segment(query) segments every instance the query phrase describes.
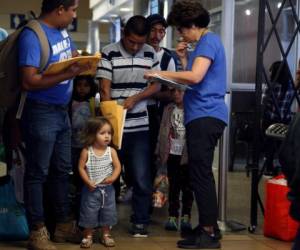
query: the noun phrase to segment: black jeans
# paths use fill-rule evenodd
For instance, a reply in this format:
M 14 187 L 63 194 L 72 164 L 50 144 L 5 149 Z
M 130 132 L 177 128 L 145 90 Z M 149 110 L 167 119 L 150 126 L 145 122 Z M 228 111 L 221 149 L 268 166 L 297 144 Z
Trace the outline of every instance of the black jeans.
M 186 135 L 189 159 L 189 164 L 190 180 L 198 208 L 199 218 L 199 225 L 204 226 L 212 226 L 216 225 L 218 216 L 217 200 L 216 193 L 215 182 L 212 170 L 212 166 L 215 147 L 219 138 L 220 138 L 226 125 L 224 122 L 218 119 L 210 117 L 204 117 L 193 120 L 186 125 Z
M 179 198 L 180 196 L 180 192 L 182 192 L 182 206 L 181 215 L 187 215 L 191 216 L 191 212 L 193 200 L 193 193 L 190 187 L 188 168 L 188 165 L 180 165 L 181 155 L 169 155 L 168 161 L 167 163 L 168 167 L 169 189 L 169 216 L 175 217 L 179 217 L 180 202 Z

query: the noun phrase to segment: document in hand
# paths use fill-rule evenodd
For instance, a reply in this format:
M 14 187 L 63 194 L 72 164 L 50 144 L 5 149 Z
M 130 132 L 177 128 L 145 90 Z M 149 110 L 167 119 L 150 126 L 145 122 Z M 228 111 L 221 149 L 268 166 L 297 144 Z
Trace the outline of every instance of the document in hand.
M 116 149 L 121 149 L 123 132 L 124 127 L 125 123 L 126 114 L 127 110 L 122 107 L 124 106 L 117 104 L 117 101 L 102 101 L 104 102 L 100 102 L 100 108 L 102 115 L 108 119 L 111 123 L 114 131 L 113 140 L 113 144 L 118 148 Z
M 156 75 L 150 78 L 150 82 L 157 82 L 167 86 L 171 88 L 175 88 L 183 90 L 189 89 L 193 89 L 187 85 L 180 83 L 174 81 L 166 78 L 164 78 L 158 75 Z
M 58 62 L 50 64 L 46 70 L 45 70 L 44 74 L 47 75 L 55 74 L 59 73 L 67 68 L 72 64 L 74 63 L 78 63 L 79 65 L 83 65 L 89 63 L 91 64 L 91 69 L 80 74 L 83 75 L 95 75 L 98 63 L 99 62 L 101 58 L 101 54 L 99 53 L 94 54 L 96 55 L 90 56 L 81 56 L 75 57 Z

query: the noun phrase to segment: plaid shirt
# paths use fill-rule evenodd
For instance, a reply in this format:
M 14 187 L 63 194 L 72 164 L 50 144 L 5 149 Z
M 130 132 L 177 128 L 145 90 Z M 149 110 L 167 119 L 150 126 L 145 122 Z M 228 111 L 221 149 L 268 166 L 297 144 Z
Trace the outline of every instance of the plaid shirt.
M 290 121 L 291 119 L 291 104 L 294 93 L 294 89 L 291 82 L 289 82 L 288 87 L 286 93 L 282 97 L 282 85 L 278 83 L 273 83 L 273 85 L 272 89 L 274 94 L 275 100 L 278 105 L 279 108 L 280 118 L 276 109 L 276 106 L 272 98 L 271 89 L 268 87 L 266 87 L 263 95 L 264 115 L 264 119 L 267 119 L 271 121 L 277 122 L 281 122 L 285 123 Z

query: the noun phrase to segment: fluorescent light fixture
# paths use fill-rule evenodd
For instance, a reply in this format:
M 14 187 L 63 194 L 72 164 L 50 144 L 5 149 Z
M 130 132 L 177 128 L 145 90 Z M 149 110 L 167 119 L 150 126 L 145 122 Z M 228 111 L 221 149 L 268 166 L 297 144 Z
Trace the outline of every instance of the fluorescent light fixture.
M 252 13 L 250 9 L 246 9 L 245 12 L 246 15 L 249 16 L 252 14 Z
M 278 10 L 282 5 L 282 3 L 280 2 L 278 2 L 277 6 Z
M 100 22 L 103 23 L 109 23 L 109 20 L 107 19 L 100 19 Z
M 111 19 L 112 18 L 115 18 L 119 16 L 116 14 L 110 14 Z
M 131 8 L 128 8 L 124 7 L 119 9 L 121 10 L 119 11 L 123 12 L 127 12 L 131 11 Z

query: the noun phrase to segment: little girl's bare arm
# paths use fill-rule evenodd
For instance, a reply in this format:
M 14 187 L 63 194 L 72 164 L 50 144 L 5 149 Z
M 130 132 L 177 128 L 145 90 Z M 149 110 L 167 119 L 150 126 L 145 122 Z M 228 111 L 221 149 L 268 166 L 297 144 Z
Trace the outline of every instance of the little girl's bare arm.
M 111 148 L 111 152 L 113 168 L 113 172 L 112 175 L 106 178 L 103 183 L 106 184 L 111 184 L 119 177 L 121 170 L 121 164 L 118 158 L 118 156 L 116 150 L 113 148 Z
M 88 159 L 88 150 L 84 148 L 81 152 L 80 159 L 79 158 L 79 163 L 78 168 L 79 166 L 79 172 L 80 176 L 85 184 L 89 189 L 90 190 L 94 190 L 96 187 L 95 183 L 91 182 L 86 171 L 86 163 Z

